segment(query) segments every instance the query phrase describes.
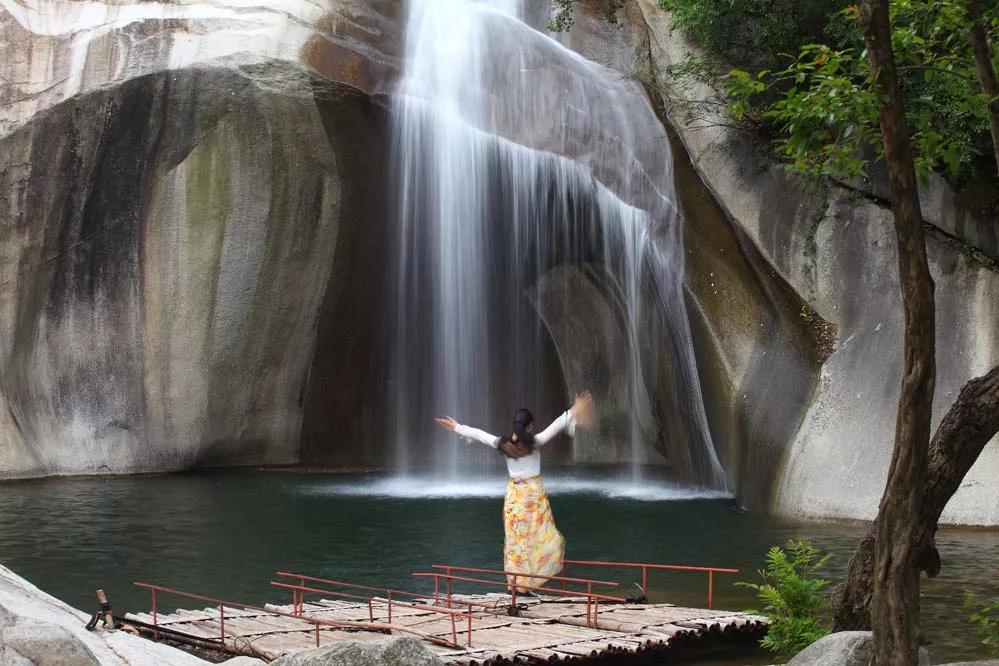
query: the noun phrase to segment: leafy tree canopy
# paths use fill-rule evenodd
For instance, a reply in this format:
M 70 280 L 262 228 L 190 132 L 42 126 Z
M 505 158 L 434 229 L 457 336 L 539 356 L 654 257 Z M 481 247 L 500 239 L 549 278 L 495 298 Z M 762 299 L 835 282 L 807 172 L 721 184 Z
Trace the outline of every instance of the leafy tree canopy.
M 856 6 L 840 0 L 658 0 L 661 7 L 673 14 L 675 25 L 700 45 L 704 57 L 688 59 L 664 72 L 653 72 L 648 81 L 662 83 L 669 79 L 694 78 L 720 89 L 728 99 L 726 111 L 733 121 L 773 141 L 776 156 L 792 171 L 814 177 L 828 176 L 845 179 L 867 175 L 871 160 L 883 156 L 877 108 Z M 978 82 L 970 39 L 970 21 L 967 0 L 891 0 L 892 37 L 919 176 L 936 170 L 967 190 L 980 192 L 990 206 L 995 204 L 996 160 L 992 154 L 987 108 L 989 101 Z M 999 0 L 982 1 L 982 15 L 993 63 L 999 63 Z M 553 0 L 552 31 L 569 29 L 577 0 Z M 612 20 L 623 3 L 613 0 L 595 3 Z

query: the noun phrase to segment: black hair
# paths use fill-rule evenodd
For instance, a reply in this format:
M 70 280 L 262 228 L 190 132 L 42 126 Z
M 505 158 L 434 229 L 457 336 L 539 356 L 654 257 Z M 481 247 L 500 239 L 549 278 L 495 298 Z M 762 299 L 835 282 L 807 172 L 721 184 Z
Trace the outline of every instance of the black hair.
M 532 432 L 527 432 L 526 428 L 534 422 L 534 418 L 531 412 L 524 408 L 519 408 L 515 414 L 513 421 L 513 429 L 514 433 L 511 439 L 514 441 L 521 441 L 532 449 L 535 441 L 534 436 Z
M 534 422 L 533 414 L 525 408 L 519 408 L 515 414 L 513 421 L 513 427 L 514 433 L 509 437 L 502 437 L 497 449 L 504 456 L 510 458 L 522 457 L 522 455 L 528 455 L 533 452 L 535 441 L 534 435 L 525 429 Z M 513 455 L 513 450 L 519 449 L 523 451 L 525 447 L 527 452 L 520 455 Z
M 507 458 L 517 458 L 522 457 L 531 453 L 533 449 L 533 445 L 528 445 L 518 440 L 515 441 L 508 437 L 501 437 L 497 449 L 500 454 Z

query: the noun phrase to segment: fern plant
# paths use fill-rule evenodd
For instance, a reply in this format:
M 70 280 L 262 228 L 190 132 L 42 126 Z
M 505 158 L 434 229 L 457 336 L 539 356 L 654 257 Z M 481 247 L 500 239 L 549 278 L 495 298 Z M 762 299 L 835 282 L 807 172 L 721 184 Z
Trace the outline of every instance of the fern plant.
M 735 585 L 754 590 L 763 606 L 762 611 L 752 611 L 770 618 L 770 626 L 767 634 L 761 641 L 760 645 L 782 658 L 791 656 L 830 632 L 825 616 L 830 603 L 823 591 L 830 581 L 815 576 L 815 572 L 821 568 L 829 558 L 829 554 L 822 555 L 809 541 L 789 540 L 784 548 L 774 546 L 767 552 L 765 569 L 759 571 L 763 583 L 740 582 Z

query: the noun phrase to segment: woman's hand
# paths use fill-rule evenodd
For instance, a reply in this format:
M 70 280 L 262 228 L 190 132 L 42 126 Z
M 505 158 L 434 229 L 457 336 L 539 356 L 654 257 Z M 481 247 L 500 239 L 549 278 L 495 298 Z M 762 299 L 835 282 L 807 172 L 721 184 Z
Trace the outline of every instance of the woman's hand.
M 435 417 L 435 421 L 443 427 L 448 430 L 454 432 L 457 428 L 459 424 L 452 418 L 448 416 L 443 418 Z
M 588 390 L 577 396 L 574 403 L 570 409 L 570 414 L 577 424 L 585 428 L 589 428 L 593 426 L 596 418 L 594 399 Z

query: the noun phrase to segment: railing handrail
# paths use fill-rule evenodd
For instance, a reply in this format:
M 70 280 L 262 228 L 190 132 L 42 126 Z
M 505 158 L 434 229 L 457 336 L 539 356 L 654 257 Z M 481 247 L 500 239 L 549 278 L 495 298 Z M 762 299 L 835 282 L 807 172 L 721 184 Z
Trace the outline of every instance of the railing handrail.
M 483 619 L 485 615 L 477 615 L 467 612 L 423 604 L 416 604 L 392 599 L 368 598 L 357 595 L 352 595 L 348 593 L 342 593 L 303 586 L 273 581 L 269 584 L 276 587 L 303 591 L 322 594 L 331 594 L 337 596 L 342 596 L 348 598 L 355 598 L 367 601 L 375 601 L 389 603 L 400 606 L 415 608 L 450 615 L 459 616 L 464 618 Z M 298 617 L 307 617 L 305 616 L 295 616 Z
M 647 563 L 631 563 L 595 561 L 572 560 L 563 560 L 564 565 L 593 566 L 615 567 L 630 568 L 643 568 L 665 570 L 691 571 L 725 573 L 739 573 L 738 569 L 681 565 L 670 565 Z
M 220 613 L 223 623 L 220 628 L 222 649 L 225 647 L 224 608 L 228 607 L 237 609 L 257 611 L 264 614 L 275 615 L 297 619 L 315 626 L 317 646 L 319 646 L 319 626 L 324 626 L 340 628 L 380 628 L 376 624 L 368 622 L 327 620 L 302 616 L 274 609 L 269 609 L 239 602 L 233 602 L 177 590 L 159 585 L 140 582 L 134 582 L 135 586 L 151 590 L 153 597 L 153 604 L 152 613 L 154 621 L 153 626 L 158 625 L 155 592 L 160 592 L 186 598 L 198 600 L 219 605 Z M 430 636 L 403 626 L 393 626 L 389 624 L 383 626 L 391 626 L 391 630 L 414 634 L 427 640 L 453 648 L 459 648 L 456 642 L 449 642 L 434 636 Z
M 597 618 L 600 599 L 624 603 L 626 599 L 592 592 L 593 581 L 587 581 L 587 588 L 586 592 L 552 589 L 548 589 L 538 586 L 518 584 L 517 576 L 522 576 L 529 580 L 534 577 L 530 574 L 503 572 L 504 574 L 512 577 L 512 581 L 500 581 L 481 579 L 454 575 L 448 570 L 446 574 L 438 571 L 427 573 L 413 573 L 413 577 L 424 577 L 433 576 L 435 583 L 435 593 L 439 593 L 439 583 L 442 578 L 447 582 L 446 598 L 450 607 L 452 598 L 451 582 L 458 581 L 489 585 L 509 587 L 511 606 L 516 607 L 518 590 L 539 591 L 574 597 L 584 596 L 586 600 L 586 627 L 597 626 Z M 562 577 L 555 577 L 564 579 L 563 586 L 567 585 L 567 580 Z M 537 576 L 541 578 L 553 578 L 545 576 Z
M 739 573 L 740 570 L 715 567 L 704 567 L 684 565 L 670 565 L 647 563 L 631 563 L 577 560 L 563 560 L 563 574 L 569 565 L 578 566 L 600 566 L 608 568 L 633 568 L 640 569 L 642 574 L 642 593 L 646 598 L 648 594 L 648 586 L 647 579 L 649 570 L 667 570 L 704 572 L 708 573 L 708 583 L 707 604 L 709 609 L 713 608 L 714 584 L 714 573 Z
M 349 593 L 330 590 L 314 590 L 329 595 L 339 598 L 350 599 L 367 602 L 372 600 L 372 597 L 368 597 L 357 594 L 353 594 Z M 308 591 L 315 591 L 310 588 L 305 588 L 302 586 L 276 581 L 271 581 L 270 585 L 281 588 L 288 589 Z M 297 603 L 296 608 L 294 612 L 297 613 Z
M 627 602 L 624 598 L 583 591 L 560 590 L 556 588 L 547 588 L 536 586 L 531 586 L 515 583 L 516 588 L 521 589 L 533 590 L 565 596 L 581 597 L 618 602 Z M 504 581 L 498 581 L 457 576 L 449 574 L 436 572 L 416 572 L 411 575 L 417 577 L 438 577 L 447 580 L 476 583 L 507 587 L 511 585 Z M 530 578 L 541 577 L 528 574 L 510 574 Z
M 312 582 L 343 587 L 349 589 L 355 589 L 394 595 L 400 595 L 418 599 L 433 599 L 437 600 L 437 595 L 422 594 L 411 592 L 352 583 L 347 582 L 321 578 L 305 575 L 278 571 L 275 575 L 290 578 L 295 578 Z M 485 608 L 492 608 L 489 604 L 474 602 L 463 602 L 463 605 L 468 605 L 477 606 Z M 327 590 L 322 590 L 322 592 L 327 592 Z
M 594 580 L 594 579 L 573 578 L 561 576 L 548 576 L 523 572 L 518 572 L 499 570 L 465 567 L 442 565 L 431 565 L 432 569 L 455 571 L 470 573 L 480 573 L 496 575 L 515 576 L 529 578 L 539 578 L 551 581 L 556 581 L 560 582 L 599 585 L 609 587 L 618 587 L 619 583 L 615 582 Z
M 306 575 L 292 573 L 288 572 L 278 571 L 275 575 L 281 577 L 296 578 L 313 582 L 339 586 L 348 588 L 364 590 L 376 592 L 397 594 L 407 596 L 417 597 L 426 596 L 411 592 L 373 586 L 351 583 L 329 579 L 320 578 Z

